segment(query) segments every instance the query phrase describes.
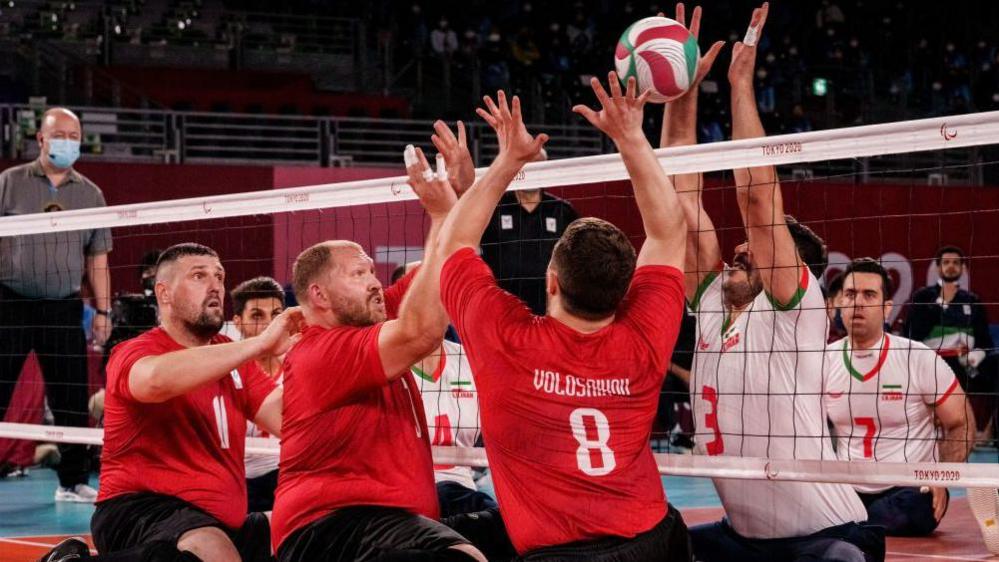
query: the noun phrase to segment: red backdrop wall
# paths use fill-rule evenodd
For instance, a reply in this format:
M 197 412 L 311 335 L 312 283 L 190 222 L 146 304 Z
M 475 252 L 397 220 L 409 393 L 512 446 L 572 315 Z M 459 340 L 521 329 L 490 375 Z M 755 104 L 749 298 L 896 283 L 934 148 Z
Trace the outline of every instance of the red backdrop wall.
M 971 256 L 970 287 L 990 303 L 999 302 L 999 237 L 994 236 L 994 226 L 999 220 L 999 189 L 987 187 L 947 187 L 906 184 L 860 184 L 825 182 L 785 182 L 783 188 L 786 210 L 814 228 L 829 244 L 833 261 L 859 256 L 886 257 L 899 284 L 896 301 L 905 302 L 912 290 L 925 284 L 935 250 L 942 244 L 958 244 Z M 227 286 L 256 275 L 274 275 L 282 284 L 290 280 L 290 266 L 300 249 L 323 239 L 346 238 L 360 242 L 376 261 L 384 281 L 394 266 L 420 257 L 427 223 L 417 203 L 379 205 L 117 229 L 111 261 L 113 291 L 139 291 L 137 264 L 145 251 L 184 241 L 197 241 L 218 249 L 227 272 Z M 109 205 L 203 196 L 401 175 L 402 170 L 353 168 L 308 168 L 296 167 L 115 164 L 82 162 L 78 169 L 101 186 Z M 640 246 L 642 239 L 641 223 L 626 181 L 550 190 L 552 194 L 569 199 L 583 216 L 599 216 L 617 224 Z M 709 181 L 705 191 L 705 204 L 718 227 L 725 256 L 744 238 L 733 190 L 723 180 Z M 29 360 L 5 420 L 39 422 L 43 387 L 36 363 Z M 30 461 L 31 444 L 0 441 L 0 460 Z M 95 389 L 104 382 L 95 360 L 90 382 Z M 991 306 L 991 319 L 999 318 L 999 309 Z M 15 164 L 0 161 L 2 169 Z

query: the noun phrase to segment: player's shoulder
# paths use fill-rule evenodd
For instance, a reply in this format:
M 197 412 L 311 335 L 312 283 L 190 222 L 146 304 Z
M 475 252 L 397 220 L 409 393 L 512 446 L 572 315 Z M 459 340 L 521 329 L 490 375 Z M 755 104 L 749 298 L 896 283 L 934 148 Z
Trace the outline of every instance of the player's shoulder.
M 976 293 L 967 289 L 960 289 L 959 292 L 962 295 L 963 299 L 973 304 L 981 303 L 981 297 Z
M 841 352 L 845 345 L 847 341 L 847 337 L 844 337 L 831 342 L 826 345 L 826 352 Z
M 210 341 L 212 345 L 227 343 L 231 343 L 233 340 L 228 336 L 224 334 L 220 333 L 212 337 Z
M 445 354 L 449 356 L 464 356 L 465 352 L 463 346 L 459 343 L 455 342 L 445 339 L 442 344 Z
M 113 353 L 121 353 L 132 352 L 143 350 L 155 351 L 161 349 L 165 350 L 171 347 L 180 346 L 160 327 L 155 327 L 137 336 L 119 344 L 114 347 Z
M 910 358 L 915 357 L 924 357 L 929 355 L 933 359 L 936 355 L 936 351 L 926 345 L 922 342 L 891 333 L 886 333 L 890 346 L 890 350 L 897 353 L 908 354 Z
M 936 300 L 939 292 L 939 285 L 933 284 L 935 285 L 928 285 L 916 290 L 912 295 L 911 300 L 914 302 L 931 302 Z

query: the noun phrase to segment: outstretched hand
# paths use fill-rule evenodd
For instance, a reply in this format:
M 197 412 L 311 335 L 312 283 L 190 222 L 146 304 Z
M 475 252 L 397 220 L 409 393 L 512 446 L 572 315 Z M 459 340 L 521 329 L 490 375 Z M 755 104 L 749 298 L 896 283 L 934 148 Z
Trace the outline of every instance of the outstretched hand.
M 508 105 L 505 93 L 501 89 L 497 94 L 497 99 L 495 103 L 488 95 L 483 98 L 487 109 L 477 108 L 476 112 L 481 117 L 493 128 L 497 135 L 500 156 L 506 156 L 518 162 L 525 163 L 536 160 L 550 136 L 543 133 L 533 136 L 528 132 L 523 122 L 520 101 L 518 96 L 513 97 L 512 104 Z
M 435 173 L 431 168 L 421 148 L 410 145 L 406 149 L 406 157 L 407 173 L 409 177 L 408 183 L 416 194 L 422 206 L 431 217 L 445 217 L 457 200 L 457 195 L 448 180 L 442 155 L 438 155 L 438 172 L 444 173 Z
M 475 180 L 475 170 L 474 163 L 468 148 L 466 130 L 464 124 L 461 120 L 457 121 L 457 137 L 444 121 L 438 120 L 434 124 L 435 133 L 431 137 L 432 142 L 444 159 L 447 167 L 448 179 L 452 187 L 459 195 L 472 186 Z
M 719 53 L 724 45 L 724 41 L 716 41 L 699 59 L 697 65 L 697 71 L 688 89 L 684 94 L 677 98 L 674 102 L 686 98 L 690 95 L 696 96 L 696 93 L 700 84 L 704 79 L 712 67 Z M 699 32 L 702 14 L 702 10 L 700 6 L 696 6 L 693 11 L 688 29 L 695 39 L 699 39 Z M 686 26 L 686 12 L 684 2 L 677 2 L 675 10 L 675 16 L 673 19 L 682 25 Z M 659 16 L 665 16 L 661 12 Z
M 607 75 L 611 92 L 610 96 L 596 77 L 591 78 L 591 86 L 601 106 L 600 112 L 583 105 L 577 105 L 572 108 L 573 112 L 580 114 L 594 126 L 609 136 L 616 142 L 637 136 L 645 140 L 642 129 L 644 114 L 644 106 L 650 95 L 649 89 L 637 96 L 637 83 L 634 77 L 628 78 L 627 89 L 623 94 L 616 71 L 612 71 Z
M 731 61 L 728 73 L 729 82 L 734 87 L 752 88 L 756 62 L 757 44 L 768 15 L 769 6 L 768 2 L 764 2 L 759 8 L 754 9 L 746 35 L 743 41 L 736 42 L 733 46 Z

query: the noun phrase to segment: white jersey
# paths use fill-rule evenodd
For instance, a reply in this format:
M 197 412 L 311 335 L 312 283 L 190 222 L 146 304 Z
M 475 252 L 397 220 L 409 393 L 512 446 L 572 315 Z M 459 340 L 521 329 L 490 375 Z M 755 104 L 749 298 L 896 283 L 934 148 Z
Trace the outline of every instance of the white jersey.
M 880 462 L 931 462 L 937 460 L 937 433 L 935 428 L 933 408 L 943 402 L 959 385 L 953 371 L 934 350 L 921 343 L 886 333 L 876 347 L 870 350 L 854 350 L 846 337 L 828 346 L 826 364 L 826 402 L 828 415 L 833 423 L 838 457 L 843 460 Z M 868 493 L 883 491 L 891 487 L 882 485 L 867 486 L 856 485 L 858 491 Z
M 474 447 L 480 435 L 480 425 L 478 397 L 471 369 L 464 351 L 461 345 L 445 340 L 443 344 L 444 352 L 437 370 L 433 373 L 423 373 L 414 367 L 412 371 L 421 391 L 429 431 L 432 437 L 432 445 L 467 447 Z M 435 482 L 454 481 L 472 490 L 476 489 L 471 467 L 465 466 L 435 465 Z
M 827 328 L 826 306 L 816 280 L 804 266 L 797 295 L 786 307 L 778 307 L 764 291 L 731 323 L 722 296 L 723 272 L 705 280 L 691 305 L 697 317 L 697 339 L 690 385 L 696 426 L 695 453 L 781 459 L 836 459 L 827 429 L 822 397 L 822 377 Z M 866 510 L 850 485 L 759 480 L 713 479 L 733 530 L 745 537 L 762 539 L 804 536 L 832 526 L 867 520 Z
M 259 454 L 252 454 L 248 452 L 244 455 L 245 470 L 247 479 L 256 478 L 277 470 L 278 470 L 279 459 L 279 455 Z M 247 426 L 246 437 L 263 438 L 270 438 L 277 439 L 277 437 L 271 435 L 255 424 L 251 421 L 247 420 Z M 279 371 L 275 381 L 277 385 L 281 385 L 283 381 L 283 372 Z

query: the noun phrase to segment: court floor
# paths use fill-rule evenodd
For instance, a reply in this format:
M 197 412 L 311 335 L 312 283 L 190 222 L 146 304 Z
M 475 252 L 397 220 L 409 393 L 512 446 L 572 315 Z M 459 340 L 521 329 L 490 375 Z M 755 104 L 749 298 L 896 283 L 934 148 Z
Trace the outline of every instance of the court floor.
M 78 535 L 88 536 L 90 517 L 94 509 L 90 505 L 55 503 L 52 498 L 56 483 L 55 474 L 50 470 L 39 469 L 30 471 L 27 477 L 0 479 L 0 562 L 32 562 L 65 536 Z M 932 537 L 916 539 L 889 539 L 887 560 L 900 562 L 963 561 L 995 560 L 984 547 L 978 528 L 967 505 L 963 490 L 953 489 L 952 494 L 953 499 L 946 516 Z M 664 482 L 670 501 L 681 510 L 688 525 L 716 520 L 722 515 L 719 500 L 709 479 L 666 477 Z

